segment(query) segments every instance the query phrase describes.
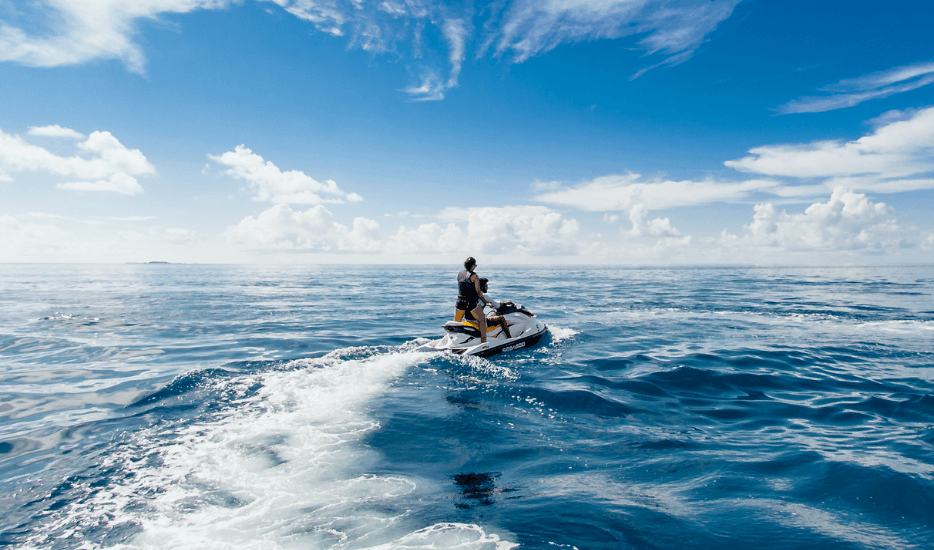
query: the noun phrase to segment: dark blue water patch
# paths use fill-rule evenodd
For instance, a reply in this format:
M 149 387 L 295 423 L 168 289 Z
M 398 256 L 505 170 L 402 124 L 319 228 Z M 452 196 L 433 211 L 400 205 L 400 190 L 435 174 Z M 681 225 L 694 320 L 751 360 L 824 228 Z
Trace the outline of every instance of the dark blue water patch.
M 830 461 L 813 464 L 807 471 L 802 471 L 800 481 L 796 484 L 795 491 L 810 503 L 829 503 L 836 508 L 848 510 L 884 525 L 901 525 L 930 526 L 934 520 L 934 491 L 929 480 L 921 476 L 893 471 L 885 466 L 860 466 L 843 462 Z
M 494 472 L 469 472 L 452 475 L 452 481 L 460 492 L 459 498 L 456 504 L 457 508 L 470 508 L 476 506 L 490 506 L 503 495 L 514 490 L 507 487 L 497 486 L 497 481 L 501 474 Z
M 230 378 L 240 373 L 232 370 L 218 368 L 193 371 L 180 376 L 164 387 L 131 403 L 127 408 L 131 409 L 141 407 L 174 399 L 179 399 L 193 391 L 205 389 L 206 383 L 221 379 Z
M 625 417 L 640 412 L 649 412 L 629 405 L 623 401 L 617 400 L 612 397 L 601 395 L 597 392 L 583 389 L 564 389 L 528 388 L 522 393 L 526 396 L 540 402 L 546 407 L 555 409 L 565 414 L 584 414 L 609 417 Z
M 617 390 L 624 390 L 632 394 L 650 398 L 667 397 L 671 397 L 671 395 L 656 385 L 642 380 L 630 379 L 611 379 L 607 377 L 592 375 L 585 375 L 572 378 L 575 383 L 586 385 L 593 387 L 600 386 Z

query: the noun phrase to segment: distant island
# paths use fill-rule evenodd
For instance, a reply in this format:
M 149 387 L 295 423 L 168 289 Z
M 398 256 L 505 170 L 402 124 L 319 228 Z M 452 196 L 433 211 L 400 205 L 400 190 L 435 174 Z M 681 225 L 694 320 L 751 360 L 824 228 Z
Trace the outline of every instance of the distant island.
M 126 262 L 126 264 L 131 265 L 138 265 L 157 264 L 170 264 L 173 262 L 161 261 L 150 261 L 148 262 Z

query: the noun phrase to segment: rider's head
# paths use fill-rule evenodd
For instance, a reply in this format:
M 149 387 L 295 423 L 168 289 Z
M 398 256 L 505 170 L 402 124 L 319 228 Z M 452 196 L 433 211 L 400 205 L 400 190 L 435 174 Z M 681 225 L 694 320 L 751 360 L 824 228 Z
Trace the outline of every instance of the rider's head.
M 464 267 L 469 271 L 473 269 L 477 264 L 476 260 L 472 257 L 468 257 L 464 262 Z
M 479 278 L 479 283 L 481 292 L 485 293 L 488 292 L 488 279 L 486 278 Z

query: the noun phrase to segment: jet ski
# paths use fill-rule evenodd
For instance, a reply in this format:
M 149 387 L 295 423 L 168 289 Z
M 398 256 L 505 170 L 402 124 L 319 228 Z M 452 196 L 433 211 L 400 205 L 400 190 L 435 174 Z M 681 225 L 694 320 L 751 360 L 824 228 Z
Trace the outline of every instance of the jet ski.
M 537 343 L 548 327 L 520 303 L 504 302 L 495 310 L 497 314 L 503 317 L 507 327 L 500 325 L 487 327 L 487 343 L 481 343 L 478 323 L 474 320 L 449 321 L 442 326 L 446 333 L 444 337 L 421 346 L 418 351 L 448 351 L 459 355 L 487 357 L 501 353 L 529 347 Z

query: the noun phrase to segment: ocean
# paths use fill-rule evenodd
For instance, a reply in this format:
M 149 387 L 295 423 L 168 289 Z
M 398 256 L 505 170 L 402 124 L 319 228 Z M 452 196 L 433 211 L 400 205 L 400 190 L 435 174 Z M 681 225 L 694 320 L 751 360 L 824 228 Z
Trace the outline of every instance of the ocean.
M 477 272 L 490 278 L 490 297 L 521 302 L 550 327 L 539 345 L 486 359 L 418 352 L 416 346 L 442 334 L 441 325 L 453 316 L 456 266 L 0 265 L 0 545 L 17 548 L 404 549 L 934 549 L 934 267 L 786 267 L 668 268 L 483 266 Z

